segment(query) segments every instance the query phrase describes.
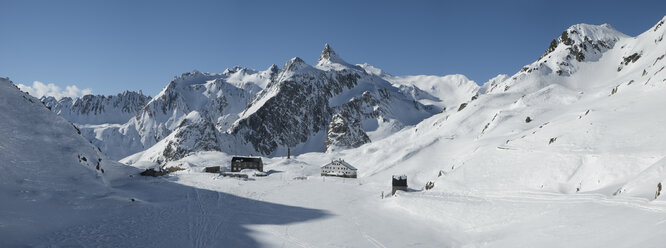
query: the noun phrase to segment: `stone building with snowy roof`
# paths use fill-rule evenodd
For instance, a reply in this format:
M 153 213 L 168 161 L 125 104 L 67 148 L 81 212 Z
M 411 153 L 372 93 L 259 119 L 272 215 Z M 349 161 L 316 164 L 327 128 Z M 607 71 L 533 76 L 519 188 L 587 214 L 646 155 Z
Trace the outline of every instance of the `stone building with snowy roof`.
M 244 169 L 255 169 L 261 172 L 263 172 L 263 163 L 261 158 L 259 157 L 248 157 L 236 156 L 232 158 L 231 165 L 231 172 L 239 172 Z
M 350 178 L 357 178 L 357 169 L 342 159 L 331 161 L 331 162 L 321 167 L 321 176 L 334 176 Z

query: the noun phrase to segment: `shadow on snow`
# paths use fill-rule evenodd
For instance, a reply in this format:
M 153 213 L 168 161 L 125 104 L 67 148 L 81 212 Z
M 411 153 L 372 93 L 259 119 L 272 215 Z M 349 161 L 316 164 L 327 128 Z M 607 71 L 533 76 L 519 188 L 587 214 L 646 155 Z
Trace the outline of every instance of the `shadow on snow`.
M 159 178 L 150 178 L 135 176 L 128 179 L 117 180 L 111 191 L 104 194 L 59 204 L 65 205 L 39 208 L 40 213 L 32 218 L 34 223 L 50 222 L 51 228 L 34 229 L 22 235 L 31 239 L 20 238 L 18 245 L 43 246 L 94 247 L 259 247 L 258 235 L 270 235 L 263 240 L 276 239 L 276 235 L 253 232 L 249 227 L 253 225 L 285 225 L 325 218 L 331 215 L 325 211 L 265 202 L 241 197 L 225 193 L 196 188 L 175 183 Z M 54 224 L 54 216 L 60 216 L 62 222 Z M 27 215 L 32 215 L 31 210 L 25 209 Z M 40 238 L 33 241 L 34 236 Z

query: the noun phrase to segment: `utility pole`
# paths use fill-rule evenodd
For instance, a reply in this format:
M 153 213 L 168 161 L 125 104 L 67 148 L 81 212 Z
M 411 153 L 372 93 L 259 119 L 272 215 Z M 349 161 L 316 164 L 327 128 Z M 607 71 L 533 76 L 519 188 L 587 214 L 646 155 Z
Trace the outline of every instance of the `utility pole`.
M 290 159 L 290 148 L 288 147 L 287 159 Z

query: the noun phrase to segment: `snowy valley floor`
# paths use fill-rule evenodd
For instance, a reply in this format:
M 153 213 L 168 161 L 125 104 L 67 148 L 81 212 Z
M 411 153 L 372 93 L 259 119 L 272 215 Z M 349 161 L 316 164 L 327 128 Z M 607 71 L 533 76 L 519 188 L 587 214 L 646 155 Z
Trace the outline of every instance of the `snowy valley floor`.
M 253 181 L 240 181 L 232 179 L 222 179 L 203 174 L 183 173 L 172 180 L 195 187 L 224 192 L 262 201 L 324 211 L 327 215 L 320 218 L 280 226 L 272 225 L 253 225 L 248 228 L 256 232 L 252 236 L 261 244 L 272 246 L 301 247 L 519 247 L 597 247 L 601 246 L 620 247 L 650 247 L 663 242 L 666 224 L 666 205 L 658 205 L 638 199 L 610 199 L 604 195 L 589 194 L 569 195 L 526 192 L 485 194 L 480 192 L 466 195 L 427 192 L 416 190 L 408 193 L 399 192 L 397 197 L 380 198 L 381 192 L 390 193 L 389 184 L 364 183 L 362 179 L 324 178 L 313 176 L 306 180 L 292 180 L 290 176 L 276 174 Z
M 472 192 L 468 194 L 422 191 L 422 185 L 410 185 L 414 190 L 382 199 L 380 193 L 390 194 L 390 178 L 385 183 L 368 179 L 323 178 L 316 174 L 319 165 L 306 155 L 290 160 L 279 158 L 265 160 L 265 171 L 273 170 L 268 177 L 252 177 L 246 181 L 201 172 L 202 167 L 193 167 L 159 178 L 134 176 L 114 181 L 113 191 L 72 201 L 59 201 L 56 196 L 45 199 L 27 194 L 16 201 L 35 201 L 33 205 L 16 202 L 16 209 L 9 203 L 0 217 L 8 222 L 0 224 L 1 247 L 25 245 L 40 247 L 605 247 L 660 247 L 666 239 L 666 204 L 635 198 L 614 198 L 599 194 L 558 194 L 539 192 Z M 207 165 L 226 160 L 226 155 L 209 154 L 191 159 L 192 164 Z M 305 180 L 293 178 L 307 176 Z

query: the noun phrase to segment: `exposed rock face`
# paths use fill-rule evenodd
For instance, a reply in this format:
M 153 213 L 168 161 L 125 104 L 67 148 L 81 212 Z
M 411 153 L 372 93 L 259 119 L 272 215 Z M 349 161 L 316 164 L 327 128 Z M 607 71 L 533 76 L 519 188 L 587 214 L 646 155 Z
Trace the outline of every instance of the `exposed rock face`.
M 576 67 L 573 66 L 573 62 L 593 61 L 597 61 L 603 53 L 612 48 L 619 39 L 627 36 L 612 28 L 609 24 L 604 24 L 599 26 L 584 24 L 577 24 L 567 29 L 557 38 L 553 40 L 544 54 L 534 63 L 523 68 L 521 72 L 531 73 L 535 71 L 541 71 L 546 74 L 553 72 L 561 76 L 566 76 L 570 75 L 576 71 Z
M 585 60 L 586 54 L 599 54 L 604 52 L 613 47 L 615 43 L 623 35 L 618 35 L 619 32 L 615 31 L 610 25 L 606 24 L 600 26 L 596 26 L 584 24 L 579 24 L 571 27 L 563 32 L 561 36 L 551 42 L 549 47 L 541 58 L 543 58 L 555 51 L 559 44 L 562 44 L 569 53 L 569 58 L 574 57 L 579 62 Z
M 266 155 L 305 143 L 316 136 L 326 134 L 333 116 L 343 111 L 347 123 L 357 125 L 356 129 L 361 130 L 361 121 L 371 119 L 379 123 L 391 123 L 396 131 L 407 125 L 411 125 L 440 111 L 420 104 L 412 97 L 378 76 L 369 74 L 362 68 L 348 64 L 337 55 L 330 46 L 326 45 L 316 67 L 310 66 L 297 57 L 287 62 L 274 83 L 259 94 L 242 114 L 240 119 L 232 126 L 228 133 L 249 143 L 256 152 Z M 374 130 L 364 130 L 364 132 L 349 132 L 344 139 L 355 141 L 339 143 L 340 147 L 347 147 L 351 144 L 358 145 L 356 141 L 370 142 L 365 132 Z M 328 146 L 337 145 L 338 139 L 328 139 L 314 151 L 323 151 Z M 349 135 L 362 135 L 350 139 Z
M 377 92 L 379 96 L 377 97 L 372 93 L 368 91 L 363 92 L 362 96 L 355 97 L 351 99 L 340 107 L 341 111 L 345 117 L 355 120 L 361 120 L 380 117 L 382 114 L 386 113 L 388 105 L 389 104 L 385 102 L 391 97 L 387 90 L 381 89 Z M 414 108 L 419 108 L 417 104 Z
M 157 162 L 161 163 L 180 159 L 193 152 L 204 151 L 218 151 L 220 150 L 218 138 L 218 133 L 214 125 L 205 118 L 204 118 L 197 112 L 193 110 L 186 118 L 182 120 L 178 128 L 167 138 L 167 144 L 163 151 L 162 156 Z
M 461 103 L 457 111 L 458 111 L 458 112 L 463 110 L 467 105 L 469 103 Z
M 296 57 L 285 65 L 285 70 L 280 77 L 280 81 L 270 88 L 264 90 L 248 107 L 243 114 L 242 119 L 235 123 L 229 133 L 238 135 L 253 145 L 254 149 L 261 154 L 271 154 L 280 146 L 292 147 L 307 141 L 312 135 L 325 130 L 333 111 L 328 102 L 333 96 L 356 86 L 360 77 L 358 72 L 343 71 L 339 73 L 335 72 L 328 73 L 314 69 Z
M 622 70 L 624 66 L 626 66 L 630 64 L 630 63 L 634 63 L 640 59 L 642 52 L 641 50 L 641 53 L 634 53 L 626 57 L 623 57 L 623 59 L 620 63 L 617 70 L 618 72 Z
M 347 112 L 342 112 L 333 116 L 329 124 L 325 144 L 326 150 L 329 151 L 335 147 L 346 148 L 355 148 L 371 141 L 370 139 L 362 129 L 359 121 L 357 120 L 351 124 L 348 120 L 351 117 L 345 113 Z
M 91 95 L 87 95 L 77 98 L 65 97 L 59 100 L 50 96 L 41 98 L 42 102 L 53 111 L 64 118 L 72 122 L 79 124 L 102 124 L 109 123 L 116 124 L 125 123 L 144 107 L 151 98 L 142 94 L 142 92 L 126 91 L 115 96 Z
M 328 45 L 330 44 L 325 44 L 324 50 L 322 52 L 318 61 L 318 64 L 327 63 L 333 63 L 348 64 L 342 60 L 338 54 Z

